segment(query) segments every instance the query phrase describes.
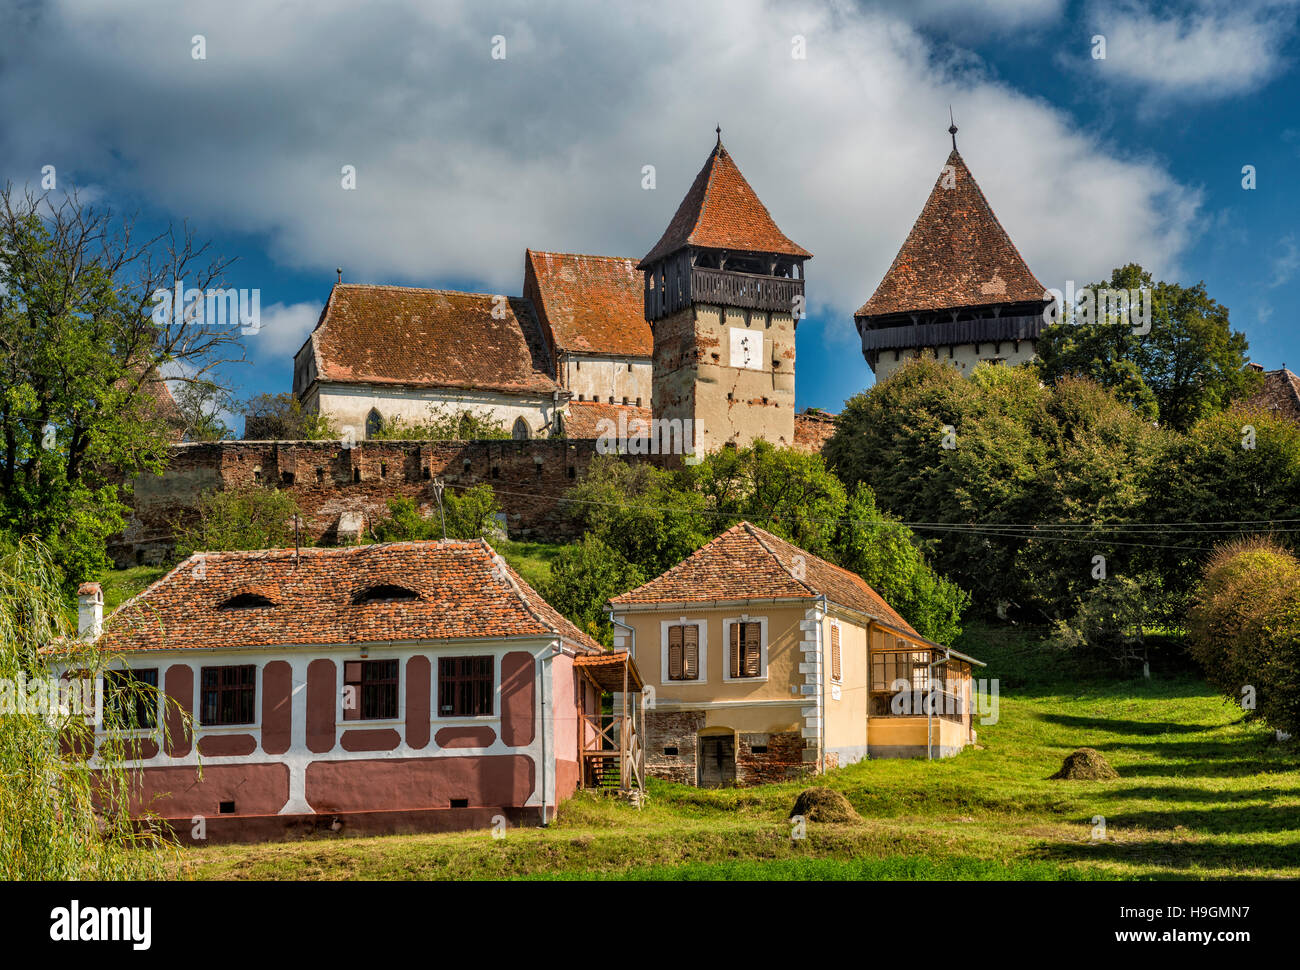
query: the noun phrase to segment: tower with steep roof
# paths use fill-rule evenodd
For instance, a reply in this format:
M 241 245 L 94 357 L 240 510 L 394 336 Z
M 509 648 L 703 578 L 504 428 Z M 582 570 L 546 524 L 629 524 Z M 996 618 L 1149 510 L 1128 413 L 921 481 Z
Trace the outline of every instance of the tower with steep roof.
M 778 227 L 721 142 L 719 129 L 717 142 L 660 239 L 638 265 L 645 278 L 644 303 L 653 338 L 652 416 L 661 421 L 691 421 L 697 453 L 709 453 L 727 445 L 743 447 L 760 438 L 782 447 L 794 444 L 795 390 L 795 328 L 804 311 L 803 263 L 813 255 L 789 239 Z
M 1013 365 L 1032 359 L 1042 329 L 1045 288 L 1030 270 L 996 216 L 957 149 L 955 123 L 949 129 L 954 145 L 921 213 L 874 294 L 854 315 L 865 358 L 880 381 L 912 357 L 929 354 L 953 363 L 967 373 L 980 361 Z

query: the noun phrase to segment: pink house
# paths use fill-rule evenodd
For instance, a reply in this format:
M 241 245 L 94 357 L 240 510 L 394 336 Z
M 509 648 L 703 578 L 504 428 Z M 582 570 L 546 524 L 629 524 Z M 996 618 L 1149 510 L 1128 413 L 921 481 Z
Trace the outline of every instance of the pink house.
M 614 690 L 639 698 L 640 676 L 626 653 L 611 654 L 558 613 L 482 541 L 443 540 L 340 548 L 196 554 L 103 621 L 97 586 L 82 589 L 81 632 L 107 655 L 105 706 L 127 714 L 135 751 L 133 809 L 167 818 L 182 839 L 199 829 L 208 841 L 264 839 L 323 828 L 350 834 L 544 823 L 577 787 L 617 776 L 624 791 L 640 784 L 634 712 L 601 718 L 601 693 Z M 125 700 L 125 680 L 154 689 L 138 702 Z M 110 733 L 99 720 L 95 741 L 101 748 Z

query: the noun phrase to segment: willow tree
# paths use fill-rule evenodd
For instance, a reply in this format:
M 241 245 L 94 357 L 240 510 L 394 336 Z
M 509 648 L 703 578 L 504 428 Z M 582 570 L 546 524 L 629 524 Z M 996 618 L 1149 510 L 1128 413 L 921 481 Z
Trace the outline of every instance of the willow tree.
M 0 547 L 0 880 L 136 879 L 166 877 L 176 844 L 141 827 L 128 810 L 133 775 L 128 767 L 129 745 L 103 742 L 93 765 L 83 756 L 94 741 L 93 726 L 80 702 L 84 695 L 68 689 L 75 681 L 55 676 L 58 669 L 76 670 L 85 683 L 98 683 L 109 660 L 68 630 L 60 574 L 45 544 L 31 537 Z M 51 683 L 61 689 L 56 696 L 50 691 Z M 122 727 L 109 715 L 110 727 Z

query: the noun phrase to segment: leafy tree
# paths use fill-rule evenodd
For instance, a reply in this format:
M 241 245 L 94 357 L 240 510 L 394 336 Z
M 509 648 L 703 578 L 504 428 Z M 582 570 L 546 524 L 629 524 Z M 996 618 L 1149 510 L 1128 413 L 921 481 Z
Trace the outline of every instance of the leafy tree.
M 1145 415 L 1179 431 L 1258 389 L 1260 377 L 1249 369 L 1245 334 L 1231 329 L 1228 308 L 1210 298 L 1202 281 L 1191 287 L 1156 281 L 1136 263 L 1114 270 L 1110 282 L 1093 284 L 1089 289 L 1149 289 L 1152 294 L 1151 330 L 1146 334 L 1134 334 L 1135 326 L 1101 320 L 1086 324 L 1059 323 L 1045 329 L 1037 346 L 1040 373 L 1049 384 L 1067 375 L 1085 376 L 1111 389 Z
M 1300 562 L 1292 552 L 1265 535 L 1234 539 L 1217 547 L 1207 563 L 1188 618 L 1190 652 L 1201 665 L 1210 681 L 1232 701 L 1246 708 L 1248 717 L 1259 716 L 1272 726 L 1294 736 L 1300 735 Z
M 0 538 L 0 878 L 7 880 L 166 879 L 169 865 L 178 861 L 177 845 L 163 834 L 138 839 L 126 797 L 131 777 L 125 762 L 134 755 L 125 744 L 104 743 L 98 753 L 98 764 L 93 772 L 82 758 L 65 756 L 64 747 L 82 751 L 90 740 L 85 714 L 65 695 L 66 710 L 33 707 L 32 685 L 57 681 L 56 662 L 86 673 L 92 685 L 114 658 L 77 639 L 65 620 L 64 579 L 48 546 L 33 536 L 16 541 Z M 18 685 L 25 682 L 28 691 L 20 693 Z
M 716 534 L 713 512 L 700 492 L 683 488 L 675 473 L 643 463 L 628 463 L 611 454 L 595 458 L 583 479 L 563 495 L 563 505 L 582 531 L 598 537 L 649 576 L 656 576 L 690 555 Z
M 374 529 L 376 537 L 380 542 L 433 540 L 444 538 L 444 518 L 446 538 L 453 539 L 489 538 L 499 532 L 498 517 L 501 511 L 491 486 L 485 483 L 462 491 L 446 490 L 443 496 L 443 510 L 441 518 L 436 506 L 427 514 L 421 514 L 415 500 L 404 496 L 393 497 L 388 503 L 389 515 L 376 523 Z
M 971 598 L 954 583 L 937 574 L 930 565 L 923 549 L 910 530 L 880 512 L 870 488 L 859 485 L 846 509 L 835 544 L 840 565 L 858 574 L 910 623 L 923 637 L 948 645 L 962 632 L 961 617 Z
M 239 488 L 204 493 L 198 500 L 198 522 L 177 528 L 177 553 L 183 557 L 203 551 L 255 550 L 288 547 L 294 542 L 294 518 L 302 513 L 290 493 L 259 486 Z
M 0 528 L 44 538 L 64 568 L 67 583 L 74 584 L 108 566 L 104 539 L 122 529 L 126 510 L 120 486 L 142 472 L 160 472 L 169 448 L 169 428 L 155 401 L 152 388 L 161 373 L 179 372 L 178 383 L 213 381 L 214 369 L 237 351 L 240 324 L 207 323 L 201 315 L 180 311 L 155 324 L 155 291 L 171 291 L 176 280 L 204 291 L 218 284 L 226 263 L 216 259 L 204 265 L 206 246 L 196 245 L 188 231 L 168 231 L 142 242 L 135 240 L 131 223 L 78 201 L 74 193 L 60 203 L 6 186 L 0 192 L 0 434 Z
M 340 437 L 340 433 L 328 416 L 304 410 L 296 395 L 288 392 L 278 394 L 262 393 L 249 398 L 243 405 L 243 413 L 245 417 L 245 440 L 335 440 Z
M 1125 670 L 1138 661 L 1146 662 L 1145 632 L 1151 624 L 1150 592 L 1159 582 L 1151 577 L 1113 576 L 1095 584 L 1079 597 L 1075 613 L 1068 619 L 1057 619 L 1053 625 L 1052 641 L 1058 648 L 1077 653 L 1091 654 L 1115 663 Z
M 701 493 L 717 515 L 715 528 L 727 528 L 745 519 L 815 554 L 822 556 L 831 555 L 836 526 L 846 506 L 845 487 L 826 468 L 821 455 L 776 448 L 764 440 L 744 449 L 724 449 L 706 457 L 701 463 L 683 474 L 683 487 Z
M 232 439 L 233 433 L 221 417 L 230 404 L 229 391 L 212 381 L 203 380 L 181 384 L 173 395 L 175 404 L 184 423 L 184 439 L 193 442 L 210 442 Z
M 547 601 L 570 620 L 607 646 L 612 646 L 612 627 L 604 608 L 610 598 L 643 584 L 646 580 L 645 574 L 617 551 L 590 534 L 576 544 L 565 547 L 551 563 L 551 577 L 540 592 Z

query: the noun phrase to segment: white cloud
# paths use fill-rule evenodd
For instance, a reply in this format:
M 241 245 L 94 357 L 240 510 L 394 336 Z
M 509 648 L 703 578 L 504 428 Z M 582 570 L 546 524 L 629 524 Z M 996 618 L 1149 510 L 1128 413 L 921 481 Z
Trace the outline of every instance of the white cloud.
M 1273 78 L 1284 66 L 1282 48 L 1295 27 L 1294 6 L 1288 2 L 1243 2 L 1224 4 L 1203 3 L 1154 13 L 1132 0 L 1100 0 L 1090 8 L 1088 21 L 1106 40 L 1106 59 L 1090 62 L 1105 80 L 1138 87 L 1155 99 L 1216 99 L 1249 93 Z
M 1278 242 L 1279 253 L 1273 258 L 1271 265 L 1272 278 L 1269 285 L 1272 289 L 1286 284 L 1295 276 L 1300 267 L 1300 248 L 1297 244 L 1296 234 L 1292 233 L 1281 238 Z
M 47 5 L 24 23 L 0 13 L 0 59 L 9 77 L 0 89 L 0 116 L 18 121 L 0 130 L 0 154 L 16 178 L 47 160 L 192 221 L 203 235 L 222 229 L 264 235 L 281 264 L 357 281 L 471 286 L 494 292 L 520 292 L 524 247 L 641 256 L 655 243 L 713 144 L 714 125 L 784 232 L 817 255 L 808 268 L 810 300 L 833 310 L 833 340 L 853 344 L 852 312 L 872 293 L 915 219 L 948 153 L 948 105 L 955 107 L 962 153 L 1032 269 L 1047 284 L 1104 278 L 1112 267 L 1135 259 L 1159 276 L 1171 276 L 1195 229 L 1200 195 L 1176 182 L 1159 162 L 1130 156 L 1074 124 L 1070 116 L 991 77 L 969 54 L 936 45 L 897 12 L 802 0 L 771 4 L 677 0 L 608 12 L 602 4 L 392 4 L 360 8 L 350 0 L 270 7 L 244 0 L 183 7 L 124 0 L 94 7 Z M 250 354 L 293 353 L 320 310 L 299 305 L 277 308 Z M 199 32 L 207 38 L 207 60 L 191 60 L 190 37 Z M 340 168 L 357 166 L 357 190 L 342 191 Z M 641 190 L 641 168 L 656 165 L 658 189 Z M 507 37 L 507 59 L 491 60 L 491 37 Z M 807 60 L 790 57 L 795 34 L 807 37 Z
M 240 337 L 251 359 L 262 361 L 272 359 L 287 360 L 300 349 L 318 321 L 322 309 L 320 304 L 304 302 L 288 305 L 279 302 L 261 309 L 260 330 Z

